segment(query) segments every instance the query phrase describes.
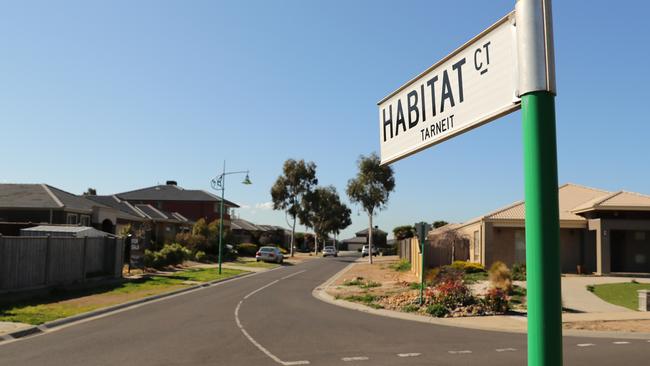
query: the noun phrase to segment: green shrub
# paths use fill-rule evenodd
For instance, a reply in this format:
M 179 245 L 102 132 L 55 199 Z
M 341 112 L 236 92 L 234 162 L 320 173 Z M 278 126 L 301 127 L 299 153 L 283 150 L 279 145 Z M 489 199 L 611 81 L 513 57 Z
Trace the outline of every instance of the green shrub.
M 168 265 L 175 265 L 180 264 L 185 260 L 191 258 L 191 251 L 179 244 L 175 243 L 176 244 L 167 244 L 159 251 L 155 251 L 145 250 L 144 263 L 146 267 L 158 268 L 158 269 Z
M 201 262 L 205 260 L 206 258 L 206 253 L 202 251 L 197 251 L 194 255 L 194 259 L 199 262 Z
M 417 312 L 420 308 L 420 306 L 416 304 L 409 304 L 402 307 L 402 311 L 409 313 L 412 312 Z
M 489 279 L 493 287 L 500 289 L 508 293 L 512 290 L 512 275 L 509 269 L 504 263 L 500 261 L 496 261 L 491 265 L 489 272 Z
M 359 286 L 363 284 L 363 277 L 356 277 L 355 279 L 351 280 L 345 280 L 343 283 L 344 286 Z
M 587 285 L 586 287 L 587 291 L 592 292 L 592 294 L 595 290 L 595 286 L 593 285 Z
M 396 271 L 401 272 L 405 272 L 410 270 L 411 268 L 411 263 L 406 259 L 402 259 L 397 263 L 391 264 L 390 267 L 391 268 Z
M 251 257 L 255 256 L 256 253 L 258 249 L 258 246 L 254 244 L 250 243 L 241 243 L 243 244 L 238 244 L 236 247 L 237 253 L 242 256 L 246 256 Z
M 426 307 L 426 312 L 431 315 L 435 317 L 444 317 L 449 314 L 449 310 L 442 304 L 438 303 L 434 303 Z
M 512 278 L 513 280 L 522 281 L 526 281 L 526 264 L 524 263 L 517 263 L 512 266 Z
M 507 312 L 509 308 L 509 300 L 507 295 L 505 291 L 499 288 L 491 288 L 485 296 L 483 300 L 484 305 L 487 310 L 493 313 L 500 314 Z
M 411 282 L 413 283 L 409 283 L 408 287 L 413 290 L 419 290 L 421 286 L 421 283 L 417 282 Z
M 454 261 L 451 265 L 451 267 L 462 271 L 466 273 L 474 273 L 485 272 L 484 266 L 479 263 L 470 262 L 464 261 Z

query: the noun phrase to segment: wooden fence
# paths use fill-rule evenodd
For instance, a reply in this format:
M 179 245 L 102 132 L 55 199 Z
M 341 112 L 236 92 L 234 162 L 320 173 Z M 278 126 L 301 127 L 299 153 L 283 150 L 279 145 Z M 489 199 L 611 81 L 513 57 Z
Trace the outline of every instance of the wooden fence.
M 469 260 L 469 251 L 468 244 L 463 241 L 453 244 L 437 241 L 425 240 L 424 268 L 427 269 L 438 267 L 445 265 L 451 264 L 452 260 Z M 407 259 L 411 264 L 411 271 L 419 280 L 421 273 L 421 266 L 422 262 L 421 247 L 418 238 L 414 237 L 397 241 L 398 253 L 400 259 Z
M 104 237 L 86 237 L 82 238 L 66 237 L 9 237 L 0 235 L 0 291 L 13 291 L 30 289 L 83 282 L 87 279 L 93 277 L 104 277 L 117 278 L 121 277 L 122 271 L 124 247 L 124 241 L 120 239 Z

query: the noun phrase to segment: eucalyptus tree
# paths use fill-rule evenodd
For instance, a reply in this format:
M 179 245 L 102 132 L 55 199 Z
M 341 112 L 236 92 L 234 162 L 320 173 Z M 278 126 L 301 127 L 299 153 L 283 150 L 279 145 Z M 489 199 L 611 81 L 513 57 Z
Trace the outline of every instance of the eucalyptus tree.
M 288 216 L 292 217 L 290 248 L 290 255 L 294 257 L 294 247 L 295 227 L 297 218 L 301 211 L 301 203 L 305 195 L 309 193 L 318 182 L 316 175 L 316 164 L 312 162 L 306 162 L 302 160 L 287 159 L 283 165 L 283 174 L 278 177 L 271 189 L 272 202 L 274 210 L 284 210 Z
M 316 234 L 315 247 L 315 252 L 318 253 L 318 238 L 327 238 L 330 233 L 336 234 L 350 225 L 351 221 L 350 216 L 352 211 L 345 205 L 341 201 L 338 193 L 333 185 L 326 187 L 317 187 L 311 192 L 305 195 L 302 204 L 302 208 L 299 214 L 299 218 L 302 224 L 312 228 Z
M 385 208 L 388 202 L 389 196 L 395 187 L 395 182 L 393 169 L 389 165 L 380 166 L 380 159 L 375 152 L 367 156 L 361 156 L 357 162 L 358 168 L 358 172 L 355 178 L 349 180 L 346 192 L 352 202 L 360 205 L 367 214 L 369 219 L 368 237 L 369 253 L 369 262 L 372 263 L 373 237 L 373 217 L 376 212 Z

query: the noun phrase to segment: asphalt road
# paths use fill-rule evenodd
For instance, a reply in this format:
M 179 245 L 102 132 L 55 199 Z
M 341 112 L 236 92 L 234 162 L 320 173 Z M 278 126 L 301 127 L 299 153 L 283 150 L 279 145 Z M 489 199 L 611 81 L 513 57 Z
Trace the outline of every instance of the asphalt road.
M 327 365 L 526 365 L 526 335 L 482 331 L 440 326 L 383 317 L 338 307 L 315 299 L 311 294 L 313 289 L 346 266 L 352 258 L 327 258 L 266 272 L 71 325 L 57 330 L 11 342 L 0 343 L 0 366 L 14 366 L 163 365 L 296 365 L 300 364 Z M 610 365 L 615 364 L 650 365 L 650 342 L 643 340 L 630 340 L 626 342 L 616 339 L 564 337 L 564 365 Z

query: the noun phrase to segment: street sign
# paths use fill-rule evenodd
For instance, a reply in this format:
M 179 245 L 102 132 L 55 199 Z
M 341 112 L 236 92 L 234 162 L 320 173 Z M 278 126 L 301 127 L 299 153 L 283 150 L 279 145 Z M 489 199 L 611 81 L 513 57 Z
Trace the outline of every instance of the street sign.
M 512 12 L 379 102 L 379 120 L 381 155 L 382 164 L 391 163 L 500 117 L 519 108 L 520 101 L 516 94 L 517 84 L 517 43 L 513 14 Z

